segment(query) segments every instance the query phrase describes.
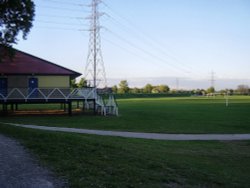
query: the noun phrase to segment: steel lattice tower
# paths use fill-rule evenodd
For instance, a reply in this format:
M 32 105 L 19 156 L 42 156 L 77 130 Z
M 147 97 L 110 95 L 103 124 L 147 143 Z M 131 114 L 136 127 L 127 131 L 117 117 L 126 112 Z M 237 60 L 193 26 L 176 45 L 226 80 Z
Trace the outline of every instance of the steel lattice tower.
M 211 73 L 211 87 L 215 88 L 215 72 L 213 70 Z
M 89 44 L 89 48 L 85 70 L 85 78 L 88 82 L 91 87 L 99 88 L 103 88 L 107 86 L 107 82 L 104 64 L 101 49 L 101 41 L 100 32 L 101 28 L 100 24 L 99 19 L 103 14 L 104 13 L 99 12 L 99 6 L 102 1 L 100 0 L 92 0 L 90 7 L 91 7 L 91 14 L 89 18 L 87 19 L 90 19 L 90 25 Z

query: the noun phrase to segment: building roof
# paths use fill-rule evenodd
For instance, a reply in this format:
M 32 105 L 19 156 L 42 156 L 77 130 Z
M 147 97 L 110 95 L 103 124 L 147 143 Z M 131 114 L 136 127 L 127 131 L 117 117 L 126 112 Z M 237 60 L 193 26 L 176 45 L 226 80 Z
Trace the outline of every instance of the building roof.
M 0 67 L 0 75 L 68 75 L 74 78 L 80 76 L 81 74 L 72 70 L 66 68 L 53 63 L 34 56 L 18 50 L 14 49 L 15 53 L 14 52 L 14 57 L 10 58 L 9 56 L 5 56 L 2 60 L 1 58 Z

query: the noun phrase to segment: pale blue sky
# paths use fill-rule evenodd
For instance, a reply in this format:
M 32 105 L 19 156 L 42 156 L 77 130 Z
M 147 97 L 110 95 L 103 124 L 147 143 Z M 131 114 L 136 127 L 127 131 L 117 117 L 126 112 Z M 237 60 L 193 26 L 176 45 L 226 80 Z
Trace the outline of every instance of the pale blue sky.
M 240 80 L 240 84 L 250 84 L 250 0 L 244 0 L 130 0 L 104 0 L 105 4 L 99 8 L 108 15 L 101 18 L 102 29 L 102 47 L 107 76 L 111 80 L 128 79 L 133 86 L 133 79 L 144 78 L 179 78 L 183 80 L 203 80 L 203 85 L 182 85 L 180 81 L 180 86 L 184 88 L 195 87 L 208 87 L 211 75 L 211 71 L 215 71 L 215 80 L 225 80 L 229 79 Z M 88 30 L 88 20 L 84 19 L 89 15 L 90 7 L 83 6 L 89 4 L 90 0 L 35 0 L 36 8 L 36 16 L 33 27 L 26 41 L 21 40 L 15 47 L 19 49 L 77 71 L 83 73 L 86 62 L 86 58 L 88 50 L 88 32 L 78 30 Z M 234 85 L 229 85 L 225 82 L 217 82 L 217 88 L 234 87 Z M 174 86 L 174 81 L 165 84 Z

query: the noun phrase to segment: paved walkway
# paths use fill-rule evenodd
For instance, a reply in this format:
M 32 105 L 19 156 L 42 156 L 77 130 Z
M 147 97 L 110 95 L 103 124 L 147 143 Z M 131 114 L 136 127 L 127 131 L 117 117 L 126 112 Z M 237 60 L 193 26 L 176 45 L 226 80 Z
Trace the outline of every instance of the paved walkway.
M 168 134 L 146 133 L 127 132 L 115 131 L 109 131 L 97 130 L 81 129 L 73 128 L 51 127 L 43 126 L 29 125 L 25 125 L 9 123 L 3 123 L 10 125 L 20 127 L 36 129 L 60 132 L 67 132 L 85 134 L 99 135 L 108 136 L 124 137 L 129 138 L 140 138 L 144 139 L 165 140 L 176 140 L 183 141 L 202 140 L 206 141 L 213 140 L 230 140 L 228 141 L 237 140 L 250 140 L 250 134 Z
M 40 166 L 36 160 L 16 141 L 8 137 L 4 136 L 0 134 L 0 187 L 3 188 L 51 188 L 62 187 L 64 186 L 62 182 L 53 177 L 53 174 L 46 169 Z

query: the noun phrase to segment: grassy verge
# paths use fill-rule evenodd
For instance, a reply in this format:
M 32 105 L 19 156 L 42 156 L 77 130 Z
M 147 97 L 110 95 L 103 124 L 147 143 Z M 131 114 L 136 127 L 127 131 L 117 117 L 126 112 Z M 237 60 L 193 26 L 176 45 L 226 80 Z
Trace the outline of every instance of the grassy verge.
M 94 129 L 109 130 L 121 130 L 126 131 L 149 132 L 172 133 L 250 133 L 250 118 L 249 114 L 250 108 L 250 97 L 248 96 L 243 97 L 238 96 L 236 97 L 230 97 L 228 107 L 226 107 L 224 97 L 209 98 L 203 97 L 155 98 L 145 98 L 123 99 L 118 100 L 120 115 L 119 117 L 106 117 L 86 115 L 69 117 L 65 116 L 13 116 L 1 118 L 1 122 L 9 122 L 25 124 L 30 124 L 50 126 L 70 127 Z
M 43 164 L 50 166 L 59 175 L 69 180 L 70 186 L 74 188 L 87 187 L 141 187 L 145 188 L 158 187 L 250 187 L 250 141 L 234 142 L 174 142 L 116 138 L 107 137 L 60 133 L 54 133 L 13 127 L 0 124 L 0 133 L 8 135 L 20 140 L 28 148 L 39 157 Z

